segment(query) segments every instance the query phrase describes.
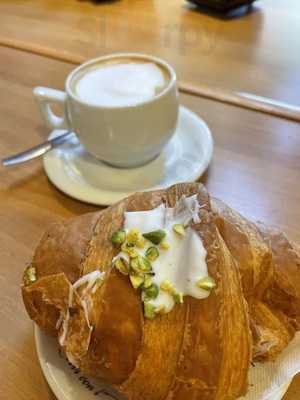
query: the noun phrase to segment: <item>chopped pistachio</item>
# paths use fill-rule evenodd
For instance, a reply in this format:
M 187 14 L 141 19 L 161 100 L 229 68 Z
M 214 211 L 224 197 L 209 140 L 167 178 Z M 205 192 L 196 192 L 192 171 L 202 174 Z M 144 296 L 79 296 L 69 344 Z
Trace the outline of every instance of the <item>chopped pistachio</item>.
M 140 264 L 139 259 L 140 257 L 139 256 L 134 258 L 130 261 L 130 266 L 133 271 L 138 273 L 139 271 L 140 273 Z
M 137 289 L 142 285 L 144 281 L 144 277 L 141 275 L 130 275 L 130 279 L 131 283 L 135 290 L 136 289 Z
M 173 227 L 173 231 L 180 236 L 184 236 L 186 232 L 185 231 L 184 226 L 181 224 L 174 224 Z
M 132 244 L 125 242 L 127 243 L 123 243 L 121 247 L 122 251 L 126 253 L 132 258 L 134 258 L 138 256 L 138 252 L 137 251 Z
M 143 290 L 144 297 L 145 301 L 153 299 L 156 299 L 159 293 L 159 287 L 155 284 L 153 283 L 150 287 Z
M 149 261 L 149 260 L 144 257 L 140 256 L 136 256 L 138 257 L 133 258 L 130 263 L 131 268 L 136 272 L 141 273 L 141 272 L 146 273 L 150 272 L 152 271 L 152 267 L 150 262 Z
M 129 267 L 128 263 L 125 259 L 121 258 L 118 258 L 115 262 L 115 266 L 122 274 L 127 275 L 129 274 Z
M 126 238 L 126 232 L 123 230 L 119 230 L 115 232 L 114 232 L 111 237 L 111 242 L 116 246 L 120 246 L 125 242 Z
M 164 250 L 168 250 L 170 248 L 170 244 L 164 241 L 160 244 L 160 248 Z
M 147 302 L 145 302 L 144 305 L 144 312 L 145 318 L 150 319 L 154 319 L 155 317 L 155 306 Z
M 172 294 L 174 292 L 174 288 L 172 284 L 168 281 L 167 280 L 163 281 L 160 285 L 160 289 L 170 294 Z
M 164 291 L 172 296 L 174 301 L 176 304 L 180 304 L 183 303 L 183 293 L 177 291 L 172 284 L 168 281 L 163 281 L 160 286 L 160 289 Z
M 30 284 L 35 282 L 37 280 L 36 271 L 35 267 L 34 267 L 31 265 L 29 265 L 26 269 L 24 273 L 24 281 L 26 285 L 30 285 Z
M 142 236 L 140 236 L 136 243 L 136 246 L 141 249 L 143 249 L 145 247 L 146 243 L 146 239 Z
M 198 287 L 207 291 L 211 291 L 215 286 L 216 288 L 216 283 L 214 279 L 212 277 L 208 276 L 203 278 L 202 278 L 197 281 L 196 283 L 197 287 Z
M 161 230 L 155 230 L 157 231 L 153 231 L 146 233 L 143 234 L 143 237 L 150 241 L 152 243 L 156 245 L 159 245 L 165 237 L 166 235 L 165 231 Z
M 176 304 L 182 304 L 183 302 L 183 294 L 180 292 L 174 291 L 172 294 L 173 299 Z
M 152 246 L 148 248 L 145 254 L 146 258 L 150 260 L 151 261 L 155 261 L 159 256 L 159 252 L 157 248 L 153 246 Z
M 144 280 L 143 287 L 144 288 L 146 289 L 150 287 L 152 284 L 153 283 L 152 276 L 146 275 Z
M 140 263 L 141 271 L 147 273 L 152 271 L 152 267 L 150 261 L 146 258 L 145 257 L 141 257 L 140 259 Z
M 136 245 L 138 241 L 141 236 L 141 234 L 139 230 L 137 229 L 130 229 L 128 233 L 127 234 L 127 239 L 128 243 L 135 245 Z

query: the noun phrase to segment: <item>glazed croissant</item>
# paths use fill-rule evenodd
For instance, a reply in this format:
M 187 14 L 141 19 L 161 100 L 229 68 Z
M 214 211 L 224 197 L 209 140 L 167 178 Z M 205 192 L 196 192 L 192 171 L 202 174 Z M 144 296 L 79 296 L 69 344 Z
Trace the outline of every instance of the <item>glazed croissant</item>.
M 290 341 L 300 326 L 300 250 L 281 233 L 265 227 L 251 223 L 217 199 L 211 199 L 202 184 L 177 184 L 169 189 L 135 194 L 106 210 L 52 225 L 42 239 L 35 253 L 32 263 L 25 271 L 22 289 L 23 298 L 28 314 L 46 333 L 57 337 L 68 358 L 85 373 L 104 379 L 129 400 L 183 400 L 187 399 L 216 400 L 235 400 L 247 392 L 247 376 L 251 360 L 273 360 Z M 209 274 L 216 283 L 216 287 L 207 298 L 199 300 L 188 296 L 170 312 L 150 320 L 144 317 L 139 290 L 133 289 L 128 278 L 112 266 L 112 261 L 117 252 L 111 241 L 112 234 L 123 226 L 125 211 L 152 210 L 163 202 L 172 208 L 183 195 L 187 197 L 196 194 L 199 205 L 199 222 L 191 225 L 200 237 L 207 252 L 206 261 Z M 71 286 L 81 278 L 83 284 L 78 291 Z M 83 280 L 92 273 L 95 278 L 92 282 Z M 101 272 L 105 273 L 100 285 L 96 284 Z M 68 314 L 68 330 L 63 329 Z M 70 307 L 70 293 L 72 293 L 72 307 Z

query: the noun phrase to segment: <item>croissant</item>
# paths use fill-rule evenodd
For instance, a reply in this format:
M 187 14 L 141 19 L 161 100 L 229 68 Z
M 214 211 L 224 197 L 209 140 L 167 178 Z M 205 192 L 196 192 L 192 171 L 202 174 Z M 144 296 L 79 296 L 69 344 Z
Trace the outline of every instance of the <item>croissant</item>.
M 22 287 L 23 300 L 29 316 L 44 332 L 57 338 L 68 359 L 85 373 L 103 379 L 129 400 L 172 400 L 191 399 L 214 400 L 235 400 L 246 393 L 248 371 L 251 362 L 273 360 L 289 343 L 300 326 L 300 249 L 288 240 L 282 233 L 247 220 L 220 201 L 209 196 L 204 186 L 198 183 L 172 185 L 169 189 L 135 194 L 104 210 L 52 225 L 41 240 L 35 252 L 32 262 L 25 270 Z M 199 205 L 198 219 L 191 227 L 201 239 L 206 252 L 207 269 L 216 286 L 207 297 L 200 300 L 186 295 L 182 304 L 176 304 L 170 313 L 159 314 L 153 319 L 145 319 L 139 289 L 135 290 L 126 276 L 113 267 L 112 261 L 118 252 L 111 240 L 112 234 L 124 226 L 124 212 L 152 210 L 162 204 L 173 208 L 183 196 L 189 197 L 196 194 Z M 70 308 L 70 293 L 72 297 Z

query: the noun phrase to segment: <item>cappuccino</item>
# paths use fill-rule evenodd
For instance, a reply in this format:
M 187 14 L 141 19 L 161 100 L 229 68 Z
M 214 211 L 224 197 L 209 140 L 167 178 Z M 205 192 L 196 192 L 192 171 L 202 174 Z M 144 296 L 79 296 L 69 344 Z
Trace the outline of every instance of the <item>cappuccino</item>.
M 98 63 L 84 70 L 74 79 L 72 87 L 76 95 L 83 101 L 96 106 L 111 107 L 120 107 L 133 106 L 144 102 L 150 100 L 160 93 L 168 85 L 170 78 L 167 70 L 155 63 L 138 59 L 122 58 L 123 59 Z
M 43 87 L 34 88 L 34 94 L 38 102 L 42 114 L 48 125 L 56 129 L 67 129 L 75 133 L 86 150 L 100 160 L 116 167 L 123 168 L 130 168 L 143 165 L 151 161 L 159 154 L 175 132 L 179 107 L 176 74 L 172 67 L 164 61 L 150 55 L 135 53 L 118 53 L 97 58 L 79 66 L 72 71 L 67 78 L 65 85 L 65 92 Z M 64 111 L 62 116 L 55 115 L 51 107 L 54 102 Z

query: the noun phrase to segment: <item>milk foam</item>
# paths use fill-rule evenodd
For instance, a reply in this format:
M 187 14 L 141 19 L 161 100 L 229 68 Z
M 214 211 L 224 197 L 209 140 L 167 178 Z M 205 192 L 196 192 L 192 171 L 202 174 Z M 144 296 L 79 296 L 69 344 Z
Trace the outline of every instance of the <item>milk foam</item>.
M 142 63 L 140 62 L 123 62 L 125 63 L 107 64 L 101 64 L 97 67 L 86 72 L 77 82 L 75 90 L 79 98 L 94 105 L 113 107 L 131 106 L 148 100 L 152 98 L 166 86 L 166 78 L 162 70 L 156 64 L 149 62 Z

